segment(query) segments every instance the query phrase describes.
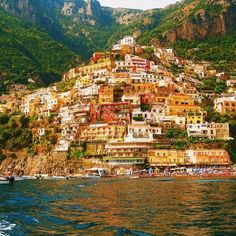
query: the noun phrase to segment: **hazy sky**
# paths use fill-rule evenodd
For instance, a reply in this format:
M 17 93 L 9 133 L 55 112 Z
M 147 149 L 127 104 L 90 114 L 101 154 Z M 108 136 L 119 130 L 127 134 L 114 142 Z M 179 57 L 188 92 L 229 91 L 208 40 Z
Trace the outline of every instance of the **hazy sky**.
M 99 0 L 100 4 L 104 6 L 118 7 L 131 8 L 142 9 L 146 9 L 159 8 L 164 7 L 172 3 L 178 2 L 175 0 Z

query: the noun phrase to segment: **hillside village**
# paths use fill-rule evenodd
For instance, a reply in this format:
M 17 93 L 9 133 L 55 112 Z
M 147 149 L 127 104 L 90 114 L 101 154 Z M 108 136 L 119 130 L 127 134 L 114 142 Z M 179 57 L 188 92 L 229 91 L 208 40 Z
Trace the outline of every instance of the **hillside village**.
M 135 168 L 140 169 L 152 167 L 156 169 L 196 167 L 203 168 L 224 168 L 230 166 L 232 162 L 227 145 L 235 139 L 231 135 L 229 123 L 216 118 L 215 122 L 209 121 L 209 116 L 214 115 L 223 116 L 236 113 L 236 79 L 224 72 L 216 71 L 209 62 L 197 63 L 177 57 L 172 49 L 168 49 L 155 46 L 138 46 L 132 36 L 126 36 L 114 45 L 110 52 L 95 52 L 87 65 L 73 68 L 64 74 L 61 82 L 54 84 L 49 87 L 30 91 L 24 85 L 16 85 L 12 87 L 9 95 L 1 95 L 0 100 L 0 113 L 5 114 L 23 114 L 30 119 L 29 126 L 32 133 L 32 143 L 27 149 L 28 155 L 53 155 L 57 157 L 75 158 L 85 161 L 95 167 L 102 165 L 119 168 Z M 206 78 L 213 81 L 215 88 L 207 86 L 204 82 Z M 206 101 L 211 102 L 211 108 L 209 105 Z M 14 147 L 11 151 L 15 152 Z

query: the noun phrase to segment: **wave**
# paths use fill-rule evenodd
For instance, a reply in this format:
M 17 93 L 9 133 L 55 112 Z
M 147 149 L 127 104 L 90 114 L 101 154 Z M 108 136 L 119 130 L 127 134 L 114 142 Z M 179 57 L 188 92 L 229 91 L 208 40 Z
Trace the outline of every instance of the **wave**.
M 12 232 L 16 225 L 17 224 L 13 224 L 5 220 L 1 220 L 3 221 L 0 221 L 0 236 L 7 236 Z

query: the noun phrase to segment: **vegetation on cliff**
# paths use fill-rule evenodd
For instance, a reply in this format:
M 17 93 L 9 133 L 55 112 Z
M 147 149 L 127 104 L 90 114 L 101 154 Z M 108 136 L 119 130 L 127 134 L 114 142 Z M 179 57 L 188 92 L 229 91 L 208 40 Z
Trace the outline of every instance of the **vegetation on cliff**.
M 190 41 L 176 41 L 173 45 L 175 50 L 178 55 L 184 58 L 190 59 L 201 60 L 212 61 L 218 69 L 231 69 L 235 65 L 236 57 L 236 33 L 228 35 L 215 37 L 207 39 L 202 40 Z
M 0 49 L 1 53 L 0 66 L 0 77 L 2 82 L 4 79 L 5 89 L 8 82 L 11 84 L 16 82 L 27 83 L 29 78 L 42 85 L 48 84 L 61 78 L 61 73 L 65 71 L 78 62 L 78 56 L 72 52 L 66 47 L 56 42 L 47 34 L 32 24 L 24 22 L 12 16 L 1 10 L 0 11 Z
M 32 144 L 32 132 L 30 128 L 29 127 L 29 120 L 27 117 L 16 115 L 7 115 L 4 114 L 0 115 L 0 148 L 2 149 L 6 149 L 11 151 L 15 151 L 20 150 L 24 148 L 30 147 Z

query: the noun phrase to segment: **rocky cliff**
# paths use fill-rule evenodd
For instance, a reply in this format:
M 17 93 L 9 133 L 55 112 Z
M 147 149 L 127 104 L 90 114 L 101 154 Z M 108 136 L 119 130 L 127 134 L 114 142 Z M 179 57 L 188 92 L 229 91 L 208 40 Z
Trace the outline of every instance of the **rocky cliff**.
M 163 9 L 156 9 L 142 12 L 141 17 L 139 17 L 126 27 L 125 32 L 134 32 L 138 30 L 141 30 L 140 41 L 143 42 L 148 42 L 152 41 L 172 43 L 177 40 L 195 40 L 207 38 L 218 35 L 223 35 L 235 32 L 236 30 L 236 0 L 184 0 L 174 4 L 173 4 Z
M 224 35 L 228 33 L 236 32 L 236 5 L 233 1 L 223 0 L 217 1 L 208 1 L 208 5 L 203 6 L 194 12 L 194 14 L 192 13 L 196 8 L 197 6 L 192 4 L 185 7 L 181 12 L 186 12 L 186 17 L 181 24 L 177 26 L 172 29 L 168 30 L 163 34 L 166 38 L 167 42 L 172 42 L 179 39 L 184 40 L 191 40 L 202 39 L 218 35 Z
M 17 158 L 8 157 L 0 163 L 0 173 L 6 175 L 7 175 L 9 171 L 14 175 L 18 176 L 21 175 L 27 175 L 34 176 L 40 174 L 45 174 L 58 176 L 63 175 L 77 174 L 81 172 L 80 169 L 85 165 L 81 161 L 77 159 L 73 159 L 69 160 L 66 158 L 66 154 L 60 154 L 49 156 L 51 157 L 40 155 L 42 156 L 38 156 L 32 157 L 25 153 L 17 153 Z

